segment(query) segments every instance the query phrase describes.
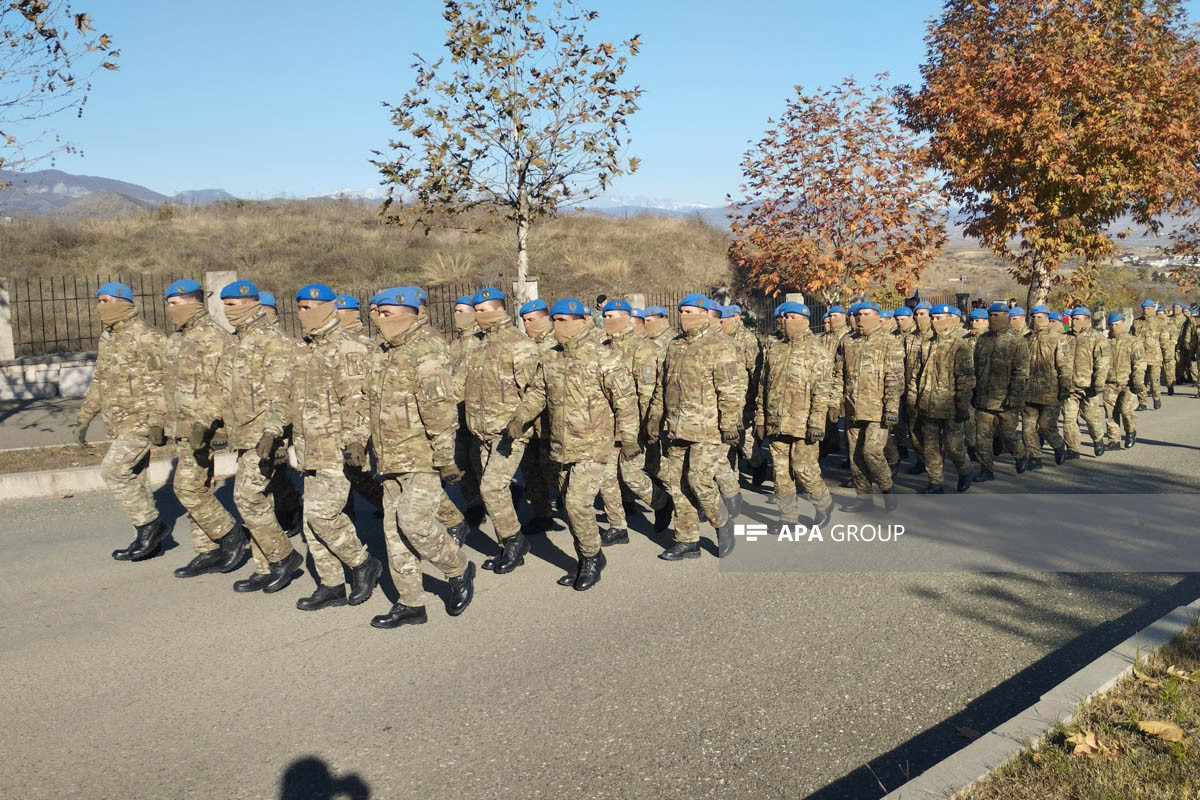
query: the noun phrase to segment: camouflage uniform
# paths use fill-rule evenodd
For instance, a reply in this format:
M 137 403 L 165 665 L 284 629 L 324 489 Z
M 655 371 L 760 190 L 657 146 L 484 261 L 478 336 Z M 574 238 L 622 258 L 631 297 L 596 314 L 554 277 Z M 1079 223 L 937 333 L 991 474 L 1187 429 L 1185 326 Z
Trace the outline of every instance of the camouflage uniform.
M 400 337 L 400 341 L 372 354 L 367 383 L 371 434 L 385 493 L 384 533 L 390 568 L 400 604 L 411 607 L 426 605 L 427 596 L 422 589 L 421 558 L 429 561 L 449 578 L 459 577 L 468 569 L 466 556 L 435 517 L 435 511 L 444 496 L 437 468 L 453 464 L 458 415 L 449 352 L 443 341 L 430 329 L 426 318 L 422 318 Z
M 817 512 L 823 512 L 833 504 L 818 463 L 819 443 L 808 439 L 809 430 L 824 431 L 829 407 L 833 401 L 832 382 L 832 359 L 812 331 L 806 331 L 795 339 L 773 337 L 765 347 L 758 398 L 755 407 L 754 426 L 765 430 L 772 456 L 775 492 L 781 523 L 791 525 L 798 521 L 797 482 Z
M 1184 379 L 1196 383 L 1197 396 L 1200 396 L 1200 379 L 1197 374 L 1200 363 L 1200 329 L 1197 325 L 1197 319 L 1193 317 L 1188 317 L 1183 324 L 1180 337 L 1179 354 L 1179 359 Z
M 974 362 L 976 377 L 974 406 L 976 410 L 976 453 L 982 469 L 990 472 L 994 466 L 993 437 L 997 431 L 1023 471 L 1027 451 L 1017 427 L 1024 405 L 1029 373 L 1029 348 L 1023 337 L 1009 328 L 997 333 L 990 330 L 981 334 L 974 350 Z
M 907 388 L 915 385 L 914 378 L 921 356 L 924 343 L 930 341 L 934 334 L 932 328 L 923 332 L 915 328 L 911 332 L 902 335 L 899 340 L 902 347 L 904 362 L 904 384 L 906 388 L 902 423 L 907 425 L 912 445 L 918 462 L 924 463 L 924 449 L 922 443 L 922 423 L 916 407 L 916 394 Z
M 367 500 L 369 504 L 378 511 L 384 511 L 384 490 L 382 484 L 375 480 L 366 465 L 359 467 L 345 465 L 344 469 L 348 480 L 353 490 Z M 380 344 L 368 335 L 360 317 L 356 316 L 348 321 L 342 318 L 341 326 L 344 331 L 367 348 L 367 353 L 373 353 L 380 349 Z M 353 515 L 352 498 L 346 508 Z
M 268 316 L 266 310 L 260 309 L 225 341 L 225 350 L 220 361 L 221 384 L 223 392 L 223 416 L 230 449 L 238 456 L 234 486 L 234 502 L 250 535 L 256 572 L 263 575 L 269 573 L 269 563 L 281 561 L 291 555 L 293 549 L 276 516 L 273 492 L 278 492 L 285 482 L 291 487 L 286 461 L 264 461 L 257 455 L 256 446 L 264 434 L 269 433 L 282 438 L 290 421 L 291 386 L 298 348 Z
M 922 339 L 913 360 L 907 386 L 907 393 L 913 414 L 921 427 L 920 443 L 924 450 L 922 454 L 930 485 L 941 486 L 944 482 L 943 447 L 956 469 L 960 480 L 971 470 L 964 439 L 964 422 L 970 417 L 972 396 L 976 383 L 972 346 L 963 338 L 960 329 L 938 333 L 931 331 L 931 337 Z
M 827 415 L 826 432 L 822 445 L 825 449 L 831 448 L 837 441 L 839 434 L 838 425 L 843 413 L 843 403 L 841 395 L 834 393 Z M 832 362 L 842 341 L 849 333 L 848 326 L 835 329 L 827 324 L 826 329 L 817 337 L 818 341 L 829 356 Z
M 305 516 L 305 538 L 321 584 L 327 587 L 338 587 L 344 583 L 343 565 L 353 569 L 364 563 L 368 555 L 344 510 L 351 488 L 344 469 L 344 452 L 350 444 L 366 444 L 370 434 L 364 394 L 365 372 L 369 355 L 368 347 L 341 329 L 337 316 L 306 336 L 306 346 L 298 360 L 293 378 L 293 443 L 298 467 L 304 472 Z
M 645 441 L 646 450 L 644 471 L 652 478 L 661 480 L 661 475 L 664 451 L 663 444 L 657 437 L 647 437 Z M 646 340 L 653 345 L 656 358 L 656 371 L 660 376 L 667 349 L 671 341 L 679 334 L 676 330 L 668 326 L 656 336 L 648 336 Z
M 1081 410 L 1093 442 L 1099 444 L 1102 440 L 1104 428 L 1101 412 L 1101 404 L 1109 367 L 1109 354 L 1103 335 L 1094 329 L 1088 328 L 1080 332 L 1072 331 L 1063 338 L 1066 346 L 1072 383 L 1070 393 L 1063 403 L 1063 436 L 1069 451 L 1077 452 L 1080 445 L 1080 433 L 1078 420 Z
M 570 528 L 581 558 L 589 558 L 599 553 L 601 546 L 594 505 L 609 463 L 616 460 L 618 453 L 613 442 L 637 442 L 639 437 L 638 398 L 631 375 L 618 356 L 602 344 L 597 331 L 588 327 L 583 333 L 545 353 L 514 417 L 528 423 L 544 411 L 547 416 L 551 458 L 566 471 L 564 504 Z
M 632 458 L 622 458 L 614 445 L 613 457 L 607 460 L 600 491 L 610 529 L 621 530 L 626 528 L 627 522 L 621 499 L 621 481 L 642 502 L 655 511 L 666 505 L 668 496 L 650 480 L 645 467 L 645 454 Z M 642 432 L 658 381 L 661 360 L 657 348 L 646 339 L 638 337 L 630 328 L 610 336 L 604 343 L 615 353 L 626 372 L 630 375 L 636 391 L 636 408 L 638 441 L 648 447 L 657 445 L 657 440 L 647 443 Z
M 898 417 L 903 387 L 903 354 L 899 344 L 881 325 L 869 333 L 855 333 L 841 340 L 834 361 L 833 389 L 835 398 L 841 396 L 847 431 L 852 482 L 858 495 L 870 494 L 873 482 L 886 492 L 892 489 L 891 469 L 884 451 L 888 443 L 889 427 L 887 417 Z
M 525 494 L 537 518 L 550 518 L 553 514 L 551 503 L 551 490 L 557 491 L 559 482 L 559 467 L 549 456 L 550 446 L 545 420 L 540 420 L 534 427 L 534 432 L 522 458 L 521 471 L 524 478 Z M 552 326 L 533 342 L 537 344 L 540 357 L 557 345 Z
M 1129 332 L 1140 341 L 1145 362 L 1145 368 L 1142 384 L 1143 388 L 1137 392 L 1137 400 L 1139 404 L 1146 405 L 1148 400 L 1160 401 L 1160 391 L 1159 386 L 1162 376 L 1165 352 L 1173 347 L 1170 331 L 1166 321 L 1155 316 L 1135 319 Z
M 1104 390 L 1103 401 L 1108 417 L 1106 435 L 1109 443 L 1119 443 L 1122 431 L 1127 434 L 1136 430 L 1136 394 L 1145 391 L 1144 378 L 1146 371 L 1146 360 L 1141 340 L 1126 331 L 1114 336 L 1110 333 L 1108 343 L 1109 367 Z
M 1170 388 L 1177 382 L 1177 369 L 1179 365 L 1179 351 L 1182 331 L 1187 318 L 1181 313 L 1176 314 L 1173 309 L 1171 314 L 1167 316 L 1165 320 L 1169 345 L 1164 349 L 1162 371 L 1164 380 Z
M 676 337 L 668 348 L 648 416 L 651 435 L 659 422 L 668 442 L 662 477 L 672 495 L 675 511 L 675 540 L 681 543 L 697 542 L 699 538 L 698 506 L 715 527 L 722 527 L 729 517 L 716 483 L 717 470 L 729 467 L 726 455 L 729 446 L 721 441 L 724 435 L 738 432 L 746 390 L 746 372 L 724 335 L 708 327 L 702 327 Z
M 975 410 L 972 403 L 970 410 L 968 419 L 964 424 L 963 434 L 966 445 L 968 449 L 968 455 L 973 453 L 975 445 Z M 968 327 L 963 329 L 962 338 L 969 345 L 973 357 L 974 349 L 977 344 L 980 333 L 973 331 Z
M 464 399 L 465 391 L 465 371 L 463 367 L 468 353 L 482 346 L 482 333 L 477 326 L 471 332 L 458 337 L 449 344 L 449 355 L 453 372 L 455 396 L 458 402 L 459 419 L 455 438 L 454 461 L 463 475 L 458 485 L 467 512 L 482 509 L 483 500 L 479 490 L 480 473 L 478 447 L 466 424 Z M 440 502 L 437 513 L 438 522 L 448 528 L 453 527 L 463 516 L 448 497 Z
M 740 319 L 736 319 L 734 330 L 728 334 L 733 340 L 747 372 L 748 389 L 743 416 L 743 433 L 739 451 L 752 468 L 762 464 L 762 457 L 754 437 L 753 422 L 755 415 L 755 406 L 759 393 L 759 383 L 763 365 L 763 348 L 757 336 L 745 327 Z
M 1071 391 L 1071 366 L 1067 344 L 1059 326 L 1050 321 L 1049 327 L 1041 331 L 1032 331 L 1026 340 L 1029 351 L 1029 376 L 1022 418 L 1022 430 L 1027 453 L 1034 462 L 1041 460 L 1042 438 L 1057 452 L 1066 445 L 1057 428 L 1061 405 Z
M 502 542 L 520 531 L 520 525 L 514 507 L 510 484 L 526 448 L 531 432 L 527 431 L 522 438 L 513 441 L 505 438 L 505 427 L 520 403 L 524 392 L 533 377 L 539 362 L 538 345 L 517 330 L 509 318 L 484 331 L 482 345 L 467 353 L 462 370 L 462 378 L 467 426 L 478 441 L 479 462 L 481 478 L 480 491 L 497 537 Z
M 151 428 L 164 425 L 166 413 L 163 386 L 163 365 L 164 337 L 148 325 L 131 305 L 128 314 L 110 326 L 105 326 L 99 338 L 95 370 L 78 415 L 79 422 L 85 425 L 102 412 L 106 433 L 113 441 L 101 464 L 101 474 L 104 482 L 135 526 L 146 525 L 158 517 L 148 479 Z
M 173 479 L 173 491 L 190 516 L 192 541 L 197 554 L 218 550 L 216 541 L 231 531 L 236 524 L 233 518 L 213 495 L 214 466 L 211 442 L 207 441 L 199 450 L 192 447 L 191 438 L 193 424 L 200 423 L 212 433 L 223 414 L 219 363 L 230 336 L 210 316 L 203 304 L 196 303 L 196 313 L 166 339 L 163 382 L 167 408 L 165 434 L 175 442 L 177 458 Z

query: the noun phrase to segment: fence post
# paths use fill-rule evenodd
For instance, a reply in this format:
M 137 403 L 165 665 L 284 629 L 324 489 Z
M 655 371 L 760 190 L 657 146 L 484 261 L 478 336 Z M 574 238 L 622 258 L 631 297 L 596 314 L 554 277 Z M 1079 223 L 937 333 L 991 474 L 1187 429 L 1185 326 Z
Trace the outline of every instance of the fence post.
M 15 344 L 12 323 L 12 312 L 9 291 L 6 279 L 0 278 L 0 360 L 10 360 L 15 359 Z
M 224 313 L 224 306 L 219 296 L 220 291 L 228 284 L 237 280 L 237 271 L 206 271 L 204 275 L 204 288 L 207 301 L 207 307 L 212 318 L 228 332 L 232 333 L 235 329 L 227 320 Z
M 626 298 L 632 307 L 645 309 L 646 305 L 646 296 L 642 293 L 628 294 Z
M 510 307 L 511 311 L 515 312 L 519 311 L 519 307 L 530 300 L 539 298 L 539 293 L 538 278 L 535 276 L 527 276 L 524 286 L 526 293 L 526 299 L 522 299 L 521 292 L 521 284 L 517 281 L 512 281 L 512 301 Z M 524 320 L 518 315 L 515 322 L 519 330 L 524 331 Z
M 806 303 L 805 297 L 803 293 L 787 293 L 784 298 L 785 302 L 789 302 Z

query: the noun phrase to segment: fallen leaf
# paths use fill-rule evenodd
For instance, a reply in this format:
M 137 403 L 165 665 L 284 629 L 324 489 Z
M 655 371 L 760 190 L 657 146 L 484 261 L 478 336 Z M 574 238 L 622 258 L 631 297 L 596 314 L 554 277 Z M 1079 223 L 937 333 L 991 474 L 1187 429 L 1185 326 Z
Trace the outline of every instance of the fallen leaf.
M 1177 678 L 1185 682 L 1192 682 L 1193 680 L 1192 676 L 1188 673 L 1173 665 L 1167 667 L 1167 673 L 1172 676 Z
M 59 494 L 58 497 L 60 499 L 68 499 L 73 497 L 74 495 L 70 493 L 67 493 L 63 494 Z
M 1091 755 L 1101 750 L 1101 747 L 1094 732 L 1087 731 L 1076 733 L 1067 738 L 1067 743 L 1075 745 L 1074 754 L 1079 755 Z
M 1032 762 L 1036 764 L 1040 764 L 1042 759 L 1041 752 L 1034 752 L 1031 756 Z
M 1152 678 L 1139 670 L 1135 667 L 1132 672 L 1135 679 L 1152 689 L 1158 689 L 1163 687 L 1163 682 L 1159 680 Z
M 1183 738 L 1183 730 L 1178 726 L 1169 722 L 1150 720 L 1137 722 L 1138 729 L 1144 733 L 1171 742 L 1181 742 Z
M 971 741 L 980 738 L 981 734 L 972 728 L 960 726 L 955 728 L 955 733 L 960 737 Z

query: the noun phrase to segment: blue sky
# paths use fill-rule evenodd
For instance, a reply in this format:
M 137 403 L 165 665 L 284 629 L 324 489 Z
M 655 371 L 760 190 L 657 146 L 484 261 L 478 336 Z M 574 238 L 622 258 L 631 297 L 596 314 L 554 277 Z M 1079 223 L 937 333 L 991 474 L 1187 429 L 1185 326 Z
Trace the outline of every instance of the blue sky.
M 434 58 L 442 54 L 445 25 L 438 0 L 350 0 L 338 3 L 271 0 L 192 3 L 133 0 L 77 0 L 122 49 L 121 71 L 99 75 L 83 119 L 60 118 L 57 129 L 85 151 L 85 158 L 59 157 L 57 167 L 66 171 L 128 180 L 167 194 L 186 189 L 221 188 L 243 197 L 302 196 L 376 187 L 379 177 L 368 161 L 371 149 L 384 149 L 391 127 L 379 101 L 399 98 L 411 83 L 412 51 Z M 614 184 L 615 194 L 717 204 L 739 185 L 738 163 L 748 140 L 757 138 L 769 117 L 780 111 L 794 84 L 828 85 L 851 73 L 864 82 L 880 71 L 890 71 L 893 84 L 917 81 L 926 22 L 938 13 L 941 2 L 765 0 L 584 0 L 601 15 L 593 26 L 594 36 L 616 40 L 640 32 L 645 46 L 626 74 L 643 88 L 642 109 L 631 121 L 632 153 L 643 160 L 639 172 Z

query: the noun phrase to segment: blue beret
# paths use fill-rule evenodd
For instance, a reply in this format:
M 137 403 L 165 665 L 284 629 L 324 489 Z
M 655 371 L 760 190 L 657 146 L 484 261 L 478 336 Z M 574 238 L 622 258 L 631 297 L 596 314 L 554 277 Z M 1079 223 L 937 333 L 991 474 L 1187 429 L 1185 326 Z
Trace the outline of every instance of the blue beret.
M 1061 323 L 1062 321 L 1062 315 L 1058 312 L 1052 311 L 1048 313 L 1049 320 Z M 1035 312 L 1036 313 L 1044 313 L 1042 312 Z
M 324 284 L 314 283 L 302 287 L 297 293 L 296 298 L 298 301 L 303 300 L 312 300 L 324 302 L 330 302 L 335 300 L 337 295 L 330 287 Z
M 926 310 L 930 310 L 932 307 L 928 301 L 923 300 L 918 302 L 915 308 L 917 311 L 922 309 Z
M 615 298 L 607 301 L 602 308 L 602 312 L 612 311 L 611 310 L 631 312 L 633 307 L 624 299 Z
M 385 295 L 388 290 L 382 290 L 372 296 L 369 300 L 369 305 L 379 305 L 379 299 Z
M 988 317 L 988 313 L 985 309 L 978 308 L 970 310 L 969 317 L 970 320 L 986 320 Z
M 736 304 L 732 304 L 722 308 L 722 318 L 729 318 L 741 314 L 742 310 L 740 306 Z
M 472 296 L 468 295 L 458 297 L 454 302 L 455 305 L 473 305 L 473 300 Z
M 873 310 L 878 313 L 880 309 L 873 301 L 863 301 L 857 304 L 857 310 L 855 313 L 867 310 Z
M 709 311 L 715 311 L 720 312 L 723 310 L 723 306 L 714 299 L 705 297 L 704 308 Z
M 644 319 L 646 315 L 645 310 L 635 307 L 630 309 L 631 317 L 637 319 Z
M 951 312 L 961 319 L 963 318 L 963 313 L 961 309 L 955 305 L 951 305 Z
M 836 313 L 840 313 L 845 314 L 846 310 L 840 305 L 835 304 L 827 309 L 827 315 Z
M 666 308 L 662 306 L 648 306 L 645 310 L 645 316 L 649 317 L 652 316 L 659 316 L 666 317 L 668 316 L 668 312 Z
M 376 304 L 380 306 L 403 306 L 417 309 L 421 304 L 421 299 L 415 287 L 407 286 L 388 289 L 376 296 Z
M 994 301 L 989 305 L 988 310 L 989 313 L 1008 312 L 1008 305 L 1002 301 Z
M 523 304 L 519 310 L 519 315 L 523 316 L 528 313 L 548 309 L 548 305 L 544 299 L 537 298 Z
M 1155 307 L 1157 303 L 1153 300 L 1149 299 L 1142 300 L 1141 306 L 1142 308 L 1151 307 Z
M 860 301 L 854 303 L 850 305 L 848 309 L 848 313 L 852 315 L 857 313 L 864 304 Z
M 360 304 L 357 298 L 348 295 L 340 294 L 335 297 L 336 306 L 340 309 L 356 310 L 360 308 Z
M 259 294 L 260 305 L 267 307 L 276 308 L 276 300 L 272 294 L 262 290 Z
M 490 300 L 505 300 L 505 294 L 498 289 L 493 287 L 489 287 L 477 291 L 472 297 L 470 301 L 472 305 L 477 305 Z
M 108 282 L 99 287 L 96 293 L 97 298 L 102 295 L 109 295 L 133 303 L 133 292 L 131 288 L 125 284 L 118 282 Z
M 953 314 L 952 307 L 947 304 L 939 304 L 932 307 L 931 314 Z
M 790 301 L 780 305 L 777 310 L 777 316 L 787 313 L 797 313 L 807 317 L 811 318 L 811 312 L 807 305 L 798 302 Z
M 1090 317 L 1092 312 L 1085 306 L 1080 306 L 1070 311 L 1070 315 L 1073 316 L 1082 315 Z
M 181 279 L 170 284 L 166 289 L 164 295 L 164 300 L 173 296 L 185 295 L 197 292 L 202 292 L 202 288 L 201 284 L 194 280 L 188 279 Z
M 1183 308 L 1183 304 L 1179 302 L 1173 302 L 1173 307 Z
M 1025 316 L 1025 310 L 1019 306 L 1011 307 L 1008 312 L 1010 317 L 1020 317 Z
M 894 316 L 894 312 L 891 310 L 884 309 L 879 311 L 881 319 L 892 319 Z
M 551 315 L 564 315 L 585 316 L 589 314 L 587 306 L 576 298 L 569 297 L 558 300 L 551 309 Z
M 408 287 L 405 287 L 413 290 L 421 303 L 423 304 L 427 302 L 428 297 L 426 291 L 422 287 L 416 286 L 412 286 Z
M 913 312 L 909 307 L 905 306 L 901 306 L 893 311 L 894 317 L 899 317 L 904 316 L 909 317 L 913 316 Z
M 783 312 L 784 305 L 787 303 L 779 303 L 775 308 L 773 312 L 773 317 L 777 319 Z
M 246 280 L 239 280 L 226 285 L 220 292 L 220 299 L 236 299 L 245 298 L 258 299 L 260 295 L 259 291 L 253 282 Z
M 1031 310 L 1030 314 L 1045 314 L 1049 315 L 1051 311 L 1049 307 L 1043 304 L 1039 304 L 1034 306 Z
M 1122 313 L 1113 311 L 1109 314 L 1107 318 L 1107 323 L 1111 324 L 1118 321 L 1124 321 L 1124 317 Z
M 704 309 L 708 307 L 708 300 L 702 293 L 691 293 L 682 297 L 678 304 L 679 309 L 685 306 L 692 306 Z

